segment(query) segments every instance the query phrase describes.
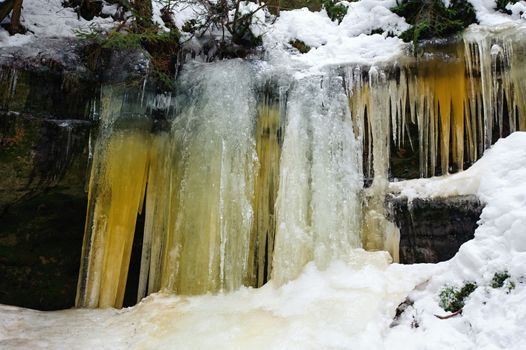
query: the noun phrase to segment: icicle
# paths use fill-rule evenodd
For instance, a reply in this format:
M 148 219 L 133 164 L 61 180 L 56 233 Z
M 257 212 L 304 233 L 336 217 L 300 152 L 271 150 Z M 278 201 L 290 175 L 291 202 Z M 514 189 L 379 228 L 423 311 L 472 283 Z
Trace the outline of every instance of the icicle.
M 77 294 L 76 305 L 82 307 L 121 307 L 123 302 L 137 215 L 141 211 L 146 186 L 150 143 L 149 124 L 145 118 L 136 120 L 123 109 L 126 92 L 126 87 L 104 86 L 101 90 L 101 117 L 100 130 L 94 147 L 88 191 L 88 205 Z M 137 110 L 139 116 L 143 115 L 144 111 Z
M 364 204 L 363 247 L 368 250 L 383 250 L 386 232 L 385 228 L 387 223 L 384 211 L 384 200 L 388 185 L 389 149 L 390 140 L 389 123 L 391 109 L 389 85 L 386 78 L 385 73 L 376 67 L 372 67 L 369 71 L 369 85 L 370 97 L 367 103 L 367 120 L 372 140 L 372 152 L 374 176 L 372 184 L 365 192 Z
M 508 62 L 510 62 L 510 68 L 507 72 L 506 79 L 510 82 L 508 90 L 513 92 L 509 94 L 513 97 L 508 100 L 508 113 L 513 119 L 513 124 L 517 130 L 526 131 L 526 79 L 523 78 L 526 74 L 526 62 L 524 59 L 524 52 L 526 52 L 526 40 L 524 40 L 524 33 L 522 33 L 523 37 L 521 39 L 513 41 L 515 48 L 509 44 L 506 46 L 507 50 L 506 51 Z
M 8 87 L 9 94 L 8 98 L 14 98 L 17 91 L 18 73 L 16 69 L 14 68 L 13 67 L 10 71 L 11 79 L 10 77 L 9 84 L 9 89 Z
M 256 147 L 259 164 L 258 172 L 255 180 L 254 195 L 254 218 L 250 242 L 249 263 L 249 276 L 248 285 L 261 286 L 270 279 L 276 227 L 275 216 L 275 205 L 279 184 L 279 161 L 281 152 L 279 136 L 281 132 L 281 109 L 266 97 L 259 108 L 258 119 L 256 129 Z
M 143 187 L 146 182 L 146 172 L 148 163 L 149 135 L 136 131 L 127 130 L 123 132 L 116 132 L 105 142 L 100 142 L 95 152 L 89 195 L 88 214 L 83 252 L 81 272 L 79 279 L 79 289 L 76 306 L 89 307 L 122 307 L 136 220 L 144 194 Z
M 160 265 L 162 261 L 162 253 L 168 231 L 169 199 L 170 164 L 171 165 L 169 152 L 170 148 L 168 133 L 162 133 L 153 137 L 150 155 L 150 165 L 149 170 L 146 203 L 146 210 L 141 262 L 138 288 L 137 301 L 140 301 L 145 295 L 160 290 Z
M 89 188 L 89 202 L 77 306 L 121 306 L 136 218 L 145 197 L 145 223 L 137 299 L 165 288 L 181 295 L 233 290 L 242 285 L 262 286 L 271 276 L 279 284 L 296 277 L 310 260 L 324 269 L 334 259 L 349 260 L 351 249 L 388 250 L 397 261 L 399 232 L 384 216 L 384 199 L 387 191 L 391 146 L 418 148 L 420 176 L 428 176 L 458 170 L 475 161 L 491 143 L 494 135 L 526 129 L 526 63 L 522 58 L 526 43 L 510 35 L 495 39 L 487 33 L 479 33 L 459 42 L 440 47 L 441 56 L 430 55 L 394 68 L 357 66 L 343 68 L 343 75 L 329 69 L 322 75 L 299 78 L 292 87 L 278 83 L 277 97 L 256 100 L 256 84 L 250 64 L 237 60 L 186 67 L 178 78 L 178 94 L 158 96 L 151 101 L 144 91 L 124 91 L 116 87 L 104 87 L 101 101 L 101 130 L 94 147 Z M 176 105 L 180 107 L 172 116 L 171 130 L 152 134 L 144 127 L 126 128 L 126 119 L 141 119 L 144 108 L 169 111 Z M 369 188 L 363 188 L 364 174 Z

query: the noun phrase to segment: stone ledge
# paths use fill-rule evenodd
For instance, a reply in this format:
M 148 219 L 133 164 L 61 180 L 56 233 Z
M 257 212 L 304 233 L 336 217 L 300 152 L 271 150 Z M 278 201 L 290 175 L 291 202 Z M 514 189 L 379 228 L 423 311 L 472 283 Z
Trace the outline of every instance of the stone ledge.
M 443 198 L 416 198 L 410 201 L 407 197 L 388 195 L 386 199 L 386 206 L 389 220 L 394 222 L 400 228 L 400 262 L 405 264 L 416 263 L 434 263 L 448 260 L 454 256 L 463 243 L 473 238 L 480 215 L 485 205 L 474 195 L 458 196 Z

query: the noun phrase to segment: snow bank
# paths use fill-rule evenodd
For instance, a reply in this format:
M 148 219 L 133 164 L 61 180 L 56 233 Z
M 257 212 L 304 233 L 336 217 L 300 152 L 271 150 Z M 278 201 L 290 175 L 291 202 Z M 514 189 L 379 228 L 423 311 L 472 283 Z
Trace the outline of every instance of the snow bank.
M 289 11 L 282 11 L 280 15 L 264 36 L 264 46 L 270 52 L 271 62 L 282 65 L 287 63 L 292 66 L 296 65 L 303 68 L 310 67 L 317 73 L 317 68 L 328 65 L 357 64 L 375 64 L 395 60 L 408 45 L 398 38 L 390 35 L 399 35 L 410 27 L 403 18 L 391 12 L 390 8 L 396 6 L 396 0 L 362 0 L 354 2 L 341 2 L 348 6 L 347 14 L 340 24 L 331 20 L 324 9 L 318 12 L 311 12 L 306 8 Z M 503 27 L 524 25 L 526 1 L 522 0 L 507 8 L 513 13 L 510 15 L 495 11 L 495 0 L 469 0 L 474 6 L 480 25 L 472 25 L 473 28 L 482 27 L 490 27 L 496 31 Z M 301 40 L 312 49 L 303 55 L 294 51 L 289 43 L 295 40 Z M 373 34 L 381 31 L 383 34 Z M 447 6 L 449 1 L 444 1 Z
M 349 7 L 347 13 L 340 24 L 330 19 L 325 10 L 311 12 L 307 8 L 281 12 L 279 17 L 273 18 L 260 9 L 255 15 L 251 28 L 256 35 L 262 35 L 265 49 L 269 52 L 270 60 L 284 65 L 304 67 L 316 67 L 349 63 L 370 64 L 389 61 L 399 56 L 407 45 L 400 39 L 390 35 L 397 35 L 411 27 L 403 19 L 389 10 L 396 5 L 396 0 L 362 0 L 354 2 L 341 2 Z M 25 0 L 22 15 L 22 23 L 29 31 L 30 35 L 17 35 L 10 37 L 6 31 L 0 28 L 0 46 L 17 46 L 25 44 L 36 38 L 55 36 L 69 37 L 74 36 L 76 30 L 85 30 L 92 26 L 110 28 L 114 23 L 111 17 L 105 19 L 96 17 L 93 21 L 86 21 L 80 17 L 70 8 L 62 8 L 62 0 Z M 468 0 L 474 5 L 480 25 L 496 27 L 524 22 L 521 18 L 526 18 L 526 1 L 522 0 L 508 7 L 512 16 L 495 11 L 495 0 Z M 203 18 L 203 8 L 187 0 L 174 4 L 173 10 L 175 24 L 180 28 L 191 19 L 199 20 Z M 160 17 L 161 8 L 165 5 L 161 0 L 153 0 L 154 19 L 162 28 L 166 29 Z M 300 40 L 312 48 L 307 54 L 300 54 L 290 46 L 290 41 Z M 105 5 L 103 12 L 108 16 L 116 12 L 116 6 Z M 251 11 L 256 9 L 257 5 L 250 3 L 243 6 L 242 10 Z M 383 34 L 372 34 L 379 32 Z
M 444 197 L 460 195 L 478 194 L 482 200 L 486 201 L 492 189 L 499 185 L 499 192 L 502 185 L 499 181 L 504 181 L 503 179 L 509 177 L 506 172 L 510 169 L 520 169 L 524 164 L 519 163 L 521 159 L 526 156 L 526 146 L 523 132 L 516 132 L 505 139 L 501 139 L 492 147 L 485 152 L 483 157 L 467 170 L 450 175 L 421 179 L 416 179 L 390 183 L 390 191 L 408 197 L 409 199 L 417 197 L 423 198 Z M 514 177 L 512 181 L 519 180 Z
M 521 18 L 526 19 L 526 1 L 522 0 L 513 5 L 508 5 L 507 8 L 512 11 L 512 15 L 505 14 L 495 10 L 496 6 L 496 0 L 469 0 L 476 11 L 477 19 L 482 26 L 495 26 L 506 25 L 518 20 Z

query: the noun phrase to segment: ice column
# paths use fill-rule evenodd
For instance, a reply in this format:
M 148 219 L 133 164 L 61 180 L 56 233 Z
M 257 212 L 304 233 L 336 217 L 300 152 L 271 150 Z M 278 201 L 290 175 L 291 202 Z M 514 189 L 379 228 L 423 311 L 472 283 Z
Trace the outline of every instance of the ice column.
M 310 77 L 297 81 L 290 94 L 287 109 L 287 122 L 284 137 L 280 168 L 280 182 L 276 207 L 277 219 L 277 229 L 273 262 L 272 278 L 278 283 L 283 283 L 298 276 L 305 264 L 312 260 L 321 268 L 325 268 L 331 260 L 348 258 L 351 250 L 361 246 L 361 210 L 360 191 L 362 187 L 361 148 L 355 137 L 342 77 L 328 74 L 324 76 Z

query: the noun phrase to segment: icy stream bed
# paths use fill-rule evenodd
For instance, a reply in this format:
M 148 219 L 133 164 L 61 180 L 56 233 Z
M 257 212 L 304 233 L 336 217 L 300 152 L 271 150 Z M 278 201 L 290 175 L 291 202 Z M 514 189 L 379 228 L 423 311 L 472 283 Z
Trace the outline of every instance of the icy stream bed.
M 386 257 L 383 253 L 368 253 L 358 250 L 353 253 L 356 263 L 355 267 L 336 262 L 323 272 L 317 270 L 313 264 L 309 264 L 299 278 L 279 288 L 270 283 L 259 289 L 244 288 L 231 294 L 181 297 L 160 294 L 152 295 L 133 308 L 124 309 L 74 310 L 47 313 L 5 306 L 0 307 L 2 318 L 0 322 L 0 344 L 3 349 L 25 348 L 30 349 L 208 349 L 309 349 L 378 348 L 382 346 L 382 338 L 378 336 L 388 328 L 397 306 L 416 285 L 426 280 L 433 268 L 424 266 L 413 268 L 409 274 L 402 265 L 388 265 Z

